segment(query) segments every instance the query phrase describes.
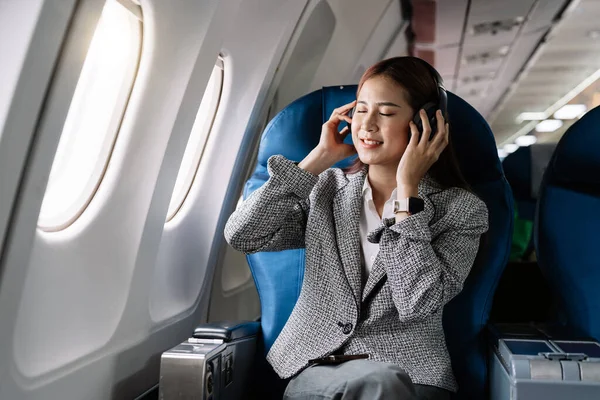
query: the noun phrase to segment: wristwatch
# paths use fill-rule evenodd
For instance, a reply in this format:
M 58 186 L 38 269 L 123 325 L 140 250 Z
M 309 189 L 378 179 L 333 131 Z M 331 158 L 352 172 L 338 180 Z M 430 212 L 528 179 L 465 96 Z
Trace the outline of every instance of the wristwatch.
M 400 200 L 393 200 L 393 210 L 394 214 L 401 212 L 406 212 L 410 215 L 415 214 L 424 210 L 424 203 L 423 199 L 416 197 L 410 197 Z

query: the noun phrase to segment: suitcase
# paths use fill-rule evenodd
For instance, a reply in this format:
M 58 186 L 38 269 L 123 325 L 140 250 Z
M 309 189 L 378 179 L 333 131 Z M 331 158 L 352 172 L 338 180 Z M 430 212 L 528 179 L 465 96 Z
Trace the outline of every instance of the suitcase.
M 600 400 L 600 343 L 594 340 L 563 333 L 553 334 L 551 329 L 529 325 L 490 326 L 490 400 L 535 400 L 539 399 L 550 400 L 560 399 L 577 400 Z

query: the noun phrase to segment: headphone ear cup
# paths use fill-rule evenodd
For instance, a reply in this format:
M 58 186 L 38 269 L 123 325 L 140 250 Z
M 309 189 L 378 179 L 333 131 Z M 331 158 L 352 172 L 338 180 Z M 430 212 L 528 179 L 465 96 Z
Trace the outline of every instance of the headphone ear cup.
M 420 140 L 420 137 L 423 131 L 422 121 L 420 115 L 418 111 L 414 116 L 413 118 L 413 122 L 416 126 L 419 133 L 420 133 L 419 138 Z M 409 128 L 409 141 L 411 138 L 411 132 Z
M 429 140 L 431 140 L 437 129 L 437 121 L 436 114 L 437 106 L 432 102 L 426 104 L 421 108 L 425 110 L 430 126 L 432 130 Z M 423 130 L 423 124 L 419 112 L 417 112 L 413 118 L 413 122 L 416 124 L 419 131 L 422 136 Z

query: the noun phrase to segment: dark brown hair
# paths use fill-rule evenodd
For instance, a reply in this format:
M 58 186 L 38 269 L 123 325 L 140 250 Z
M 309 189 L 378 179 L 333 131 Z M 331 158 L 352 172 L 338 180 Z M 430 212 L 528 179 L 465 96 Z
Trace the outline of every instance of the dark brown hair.
M 363 85 L 368 79 L 379 76 L 389 79 L 404 89 L 405 98 L 416 113 L 428 102 L 439 104 L 439 87 L 443 84 L 442 79 L 438 72 L 424 60 L 414 57 L 407 56 L 387 59 L 379 62 L 367 69 L 360 79 L 357 91 L 357 97 Z M 431 166 L 429 173 L 433 179 L 445 187 L 459 187 L 470 190 L 469 186 L 463 176 L 456 158 L 451 138 L 451 128 L 448 145 L 440 155 L 439 159 Z M 355 173 L 366 167 L 357 156 L 351 165 L 343 170 L 347 173 Z

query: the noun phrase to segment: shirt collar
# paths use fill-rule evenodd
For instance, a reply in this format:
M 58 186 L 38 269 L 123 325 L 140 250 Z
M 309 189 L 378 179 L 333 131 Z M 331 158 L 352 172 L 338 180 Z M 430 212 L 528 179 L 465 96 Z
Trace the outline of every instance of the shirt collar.
M 362 190 L 362 195 L 365 200 L 369 201 L 373 201 L 372 188 L 369 181 L 368 176 L 366 174 Z M 392 200 L 396 198 L 397 189 L 395 188 L 392 193 L 390 199 L 388 199 L 388 201 Z
M 369 182 L 368 176 L 365 176 L 364 182 L 362 190 L 362 196 L 363 198 L 366 202 L 373 201 L 372 189 Z

